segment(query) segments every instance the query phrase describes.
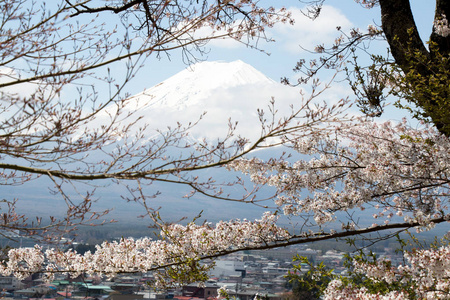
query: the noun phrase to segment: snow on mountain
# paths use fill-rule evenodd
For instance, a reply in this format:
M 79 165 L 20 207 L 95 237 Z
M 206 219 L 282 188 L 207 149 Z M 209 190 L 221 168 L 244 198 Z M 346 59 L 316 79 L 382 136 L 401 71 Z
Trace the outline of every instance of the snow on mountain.
M 198 63 L 182 71 L 142 93 L 135 96 L 135 98 L 150 97 L 148 104 L 150 106 L 157 106 L 172 107 L 180 110 L 192 105 L 200 103 L 210 97 L 213 91 L 220 89 L 224 89 L 253 84 L 261 85 L 266 84 L 272 84 L 276 83 L 249 65 L 239 60 L 230 63 L 216 62 L 206 62 Z
M 239 123 L 237 132 L 248 137 L 255 137 L 260 132 L 257 112 L 258 108 L 266 109 L 272 97 L 276 99 L 277 108 L 281 111 L 289 112 L 289 105 L 300 100 L 298 90 L 276 82 L 242 61 L 238 60 L 230 63 L 222 62 L 202 62 L 191 66 L 186 69 L 137 95 L 130 98 L 127 107 L 127 111 L 137 111 L 136 116 L 142 116 L 145 123 L 149 125 L 148 135 L 152 136 L 157 128 L 163 130 L 169 126 L 175 126 L 178 122 L 185 124 L 197 121 L 202 113 L 206 111 L 206 115 L 196 127 L 191 130 L 191 135 L 196 138 L 204 138 L 215 139 L 224 135 L 227 131 L 228 120 Z

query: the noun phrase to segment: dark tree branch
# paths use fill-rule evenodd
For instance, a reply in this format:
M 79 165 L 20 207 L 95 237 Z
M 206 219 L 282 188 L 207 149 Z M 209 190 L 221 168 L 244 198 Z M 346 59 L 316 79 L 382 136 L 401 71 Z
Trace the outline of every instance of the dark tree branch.
M 429 53 L 419 35 L 410 6 L 409 0 L 380 0 L 382 24 L 382 28 L 390 47 L 392 54 L 395 59 L 397 64 L 406 72 L 411 68 L 410 58 L 407 52 L 411 48 L 421 53 L 425 56 L 429 56 Z
M 450 116 L 446 113 L 442 113 L 449 111 L 448 90 L 442 87 L 447 86 L 445 70 L 449 67 L 444 65 L 443 58 L 447 58 L 450 50 L 450 37 L 443 35 L 436 31 L 434 26 L 430 39 L 431 43 L 428 51 L 419 35 L 411 9 L 409 0 L 380 0 L 382 24 L 383 30 L 390 47 L 391 52 L 396 62 L 405 74 L 413 79 L 409 84 L 413 88 L 414 97 L 409 100 L 422 109 L 423 109 L 424 115 L 432 121 L 440 132 L 450 137 Z M 450 11 L 450 5 L 448 1 L 442 0 L 436 0 L 436 7 L 435 20 L 440 20 L 446 18 Z M 437 79 L 440 83 L 439 87 L 434 86 Z M 423 91 L 430 88 L 434 90 L 431 91 Z
M 402 230 L 422 226 L 417 222 L 408 223 L 404 222 L 402 223 L 395 223 L 364 228 L 338 232 L 334 233 L 319 233 L 306 237 L 300 235 L 292 236 L 287 240 L 277 242 L 269 244 L 262 244 L 256 247 L 246 247 L 238 249 L 226 250 L 225 253 L 221 252 L 221 253 L 201 257 L 201 259 L 210 259 L 219 257 L 233 253 L 249 250 L 264 250 L 277 248 L 320 241 L 335 239 L 340 239 L 373 233 L 377 233 L 386 230 Z M 445 222 L 449 222 L 449 215 L 442 217 L 430 220 L 435 224 L 439 224 Z
M 76 9 L 77 12 L 72 14 L 71 17 L 86 13 L 96 13 L 106 11 L 110 11 L 116 14 L 123 12 L 127 10 L 135 5 L 139 5 L 141 3 L 145 3 L 145 1 L 141 0 L 137 0 L 131 1 L 121 6 L 105 6 L 97 7 L 93 8 L 82 5 L 83 9 L 85 10 L 81 10 L 77 8 L 73 5 L 67 0 L 65 1 L 71 6 Z
M 439 53 L 446 56 L 450 54 L 450 36 L 445 37 L 441 35 L 437 34 L 433 28 L 432 33 L 430 37 L 430 41 L 436 44 Z M 447 0 L 436 0 L 435 20 L 439 20 L 445 17 L 447 20 L 450 16 L 450 2 Z

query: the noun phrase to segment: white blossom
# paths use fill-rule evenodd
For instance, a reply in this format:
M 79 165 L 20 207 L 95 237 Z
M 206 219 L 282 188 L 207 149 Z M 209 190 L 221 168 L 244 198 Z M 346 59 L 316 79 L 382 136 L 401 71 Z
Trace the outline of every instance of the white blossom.
M 447 37 L 450 33 L 450 28 L 448 22 L 448 21 L 445 15 L 441 15 L 441 18 L 439 19 L 435 19 L 433 24 L 435 33 L 444 37 Z
M 443 247 L 437 249 L 417 250 L 405 253 L 406 264 L 393 267 L 388 260 L 380 259 L 373 263 L 354 261 L 354 270 L 373 280 L 378 281 L 384 280 L 389 284 L 399 281 L 405 282 L 409 288 L 412 288 L 417 299 L 450 299 L 450 246 Z M 384 295 L 377 293 L 370 293 L 364 288 L 355 287 L 351 285 L 346 286 L 339 280 L 333 280 L 328 286 L 325 292 L 325 299 L 410 299 L 407 291 L 397 291 L 388 293 Z

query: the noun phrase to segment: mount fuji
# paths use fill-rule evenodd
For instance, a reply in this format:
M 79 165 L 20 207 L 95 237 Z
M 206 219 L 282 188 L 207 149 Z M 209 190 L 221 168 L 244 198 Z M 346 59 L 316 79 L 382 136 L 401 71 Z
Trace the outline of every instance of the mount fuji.
M 229 118 L 233 123 L 238 122 L 237 133 L 249 138 L 257 136 L 260 132 L 260 125 L 256 109 L 266 109 L 273 96 L 280 114 L 290 112 L 290 104 L 298 102 L 300 97 L 298 89 L 286 86 L 276 82 L 242 61 L 228 62 L 203 62 L 195 64 L 154 86 L 130 98 L 124 112 L 137 112 L 136 116 L 142 117 L 141 125 L 145 123 L 148 129 L 147 135 L 152 137 L 156 129 L 163 130 L 169 126 L 174 127 L 178 122 L 185 125 L 197 121 L 202 114 L 206 112 L 200 123 L 190 131 L 191 136 L 197 138 L 217 139 L 227 133 Z
M 176 127 L 178 122 L 185 125 L 197 121 L 202 114 L 206 112 L 198 124 L 190 130 L 190 138 L 215 140 L 227 134 L 229 121 L 238 122 L 237 133 L 250 139 L 259 137 L 261 130 L 257 109 L 265 109 L 273 97 L 280 115 L 291 112 L 290 104 L 300 101 L 299 90 L 276 82 L 242 61 L 227 62 L 204 62 L 193 65 L 156 85 L 128 99 L 123 114 L 134 112 L 133 118 L 142 117 L 134 126 L 138 128 L 147 125 L 144 134 L 150 139 L 156 135 L 158 129 L 163 132 L 169 126 Z M 150 202 L 151 207 L 162 207 L 161 214 L 175 221 L 184 216 L 193 217 L 203 210 L 205 218 L 211 221 L 230 218 L 259 218 L 265 209 L 251 205 L 225 201 L 217 201 L 203 197 L 182 198 L 190 191 L 183 187 L 154 182 L 151 189 L 163 193 Z M 48 215 L 57 216 L 64 213 L 65 204 L 56 197 L 49 196 L 45 181 L 38 180 L 27 184 L 20 188 L 8 188 L 8 196 L 20 198 L 18 206 L 25 214 L 44 216 Z M 108 185 L 97 189 L 96 195 L 98 199 L 93 208 L 99 210 L 114 208 L 107 217 L 128 223 L 134 223 L 137 216 L 143 213 L 142 206 L 122 200 L 120 196 L 123 191 L 114 185 Z M 108 108 L 93 126 L 98 125 L 108 118 Z M 42 211 L 35 208 L 30 212 L 30 207 L 36 207 L 35 203 L 42 203 Z
M 251 140 L 258 138 L 261 132 L 261 126 L 257 110 L 261 109 L 266 110 L 273 97 L 279 117 L 291 114 L 291 104 L 300 101 L 299 90 L 279 83 L 269 78 L 248 64 L 239 60 L 231 62 L 203 62 L 195 64 L 152 87 L 128 99 L 125 108 L 124 114 L 135 113 L 134 117 L 142 118 L 133 126 L 140 127 L 147 125 L 143 135 L 149 139 L 155 136 L 158 130 L 163 131 L 169 127 L 175 128 L 178 123 L 186 125 L 197 121 L 202 114 L 206 113 L 197 124 L 189 130 L 189 138 L 198 140 L 207 139 L 212 141 L 225 137 L 228 131 L 229 120 L 239 123 L 234 135 L 240 134 Z M 244 205 L 240 203 L 220 201 L 198 196 L 188 200 L 182 197 L 190 191 L 177 186 L 153 183 L 152 187 L 163 194 L 151 201 L 153 207 L 162 207 L 161 212 L 169 214 L 171 218 L 178 218 L 188 214 L 192 216 L 203 210 L 206 218 L 218 220 L 230 217 L 230 211 L 235 218 L 258 218 L 265 209 L 251 205 Z M 128 216 L 133 214 L 130 203 L 124 203 L 119 200 L 114 202 L 117 211 L 124 213 Z M 214 174 L 207 174 L 214 177 L 229 176 L 236 176 L 231 174 L 216 174 L 211 170 Z M 112 211 L 115 220 L 121 218 Z

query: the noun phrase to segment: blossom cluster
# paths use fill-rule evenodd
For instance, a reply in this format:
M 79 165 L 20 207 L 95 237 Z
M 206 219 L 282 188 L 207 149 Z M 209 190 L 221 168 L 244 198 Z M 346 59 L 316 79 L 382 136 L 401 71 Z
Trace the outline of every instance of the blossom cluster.
M 356 2 L 361 4 L 363 6 L 367 8 L 372 8 L 379 2 L 376 0 L 356 0 Z
M 298 215 L 304 213 L 313 213 L 315 221 L 319 225 L 334 221 L 336 212 L 370 208 L 374 211 L 373 216 L 376 222 L 389 223 L 394 218 L 403 218 L 404 222 L 410 223 L 417 222 L 427 229 L 434 227 L 430 219 L 445 217 L 448 213 L 448 203 L 450 172 L 450 142 L 448 138 L 440 134 L 434 129 L 427 127 L 419 130 L 410 127 L 405 120 L 399 123 L 377 123 L 361 118 L 354 121 L 312 131 L 310 136 L 299 139 L 292 138 L 292 147 L 299 155 L 292 155 L 306 158 L 292 162 L 288 160 L 271 160 L 267 162 L 257 158 L 243 159 L 232 163 L 232 168 L 247 174 L 257 184 L 275 186 L 278 192 L 277 205 L 286 215 Z
M 435 20 L 433 24 L 435 33 L 441 36 L 446 37 L 450 34 L 450 28 L 448 22 L 448 21 L 445 15 L 442 15 L 440 19 L 435 19 Z
M 0 273 L 5 276 L 12 274 L 18 278 L 25 278 L 33 273 L 43 272 L 50 280 L 55 273 L 67 273 L 74 277 L 84 274 L 96 274 L 112 276 L 118 273 L 145 272 L 188 262 L 217 254 L 237 248 L 253 247 L 262 243 L 270 243 L 286 239 L 289 235 L 287 231 L 275 225 L 278 217 L 269 213 L 265 213 L 260 220 L 252 221 L 245 220 L 221 221 L 214 226 L 209 223 L 198 225 L 191 223 L 185 226 L 176 224 L 168 226 L 161 231 L 162 238 L 158 240 L 153 240 L 149 238 L 135 239 L 131 238 L 110 242 L 106 242 L 96 246 L 95 253 L 86 252 L 83 256 L 72 250 L 64 251 L 53 249 L 44 250 L 40 247 L 11 249 L 8 254 L 8 258 L 0 267 Z
M 356 272 L 363 274 L 368 278 L 375 281 L 383 281 L 390 285 L 395 283 L 399 286 L 405 286 L 404 290 L 400 291 L 392 291 L 383 295 L 376 293 L 370 293 L 367 288 L 350 285 L 344 285 L 341 280 L 334 280 L 328 286 L 325 292 L 325 299 L 410 299 L 413 293 L 417 299 L 450 299 L 450 246 L 443 246 L 436 249 L 431 249 L 415 250 L 405 253 L 406 264 L 393 267 L 388 260 L 379 260 L 375 262 L 363 262 L 355 260 L 353 264 Z
M 353 287 L 352 285 L 344 286 L 341 280 L 336 279 L 330 282 L 325 292 L 324 300 L 405 300 L 410 299 L 402 292 L 396 291 L 392 291 L 384 295 L 369 293 L 367 288 L 363 287 Z
M 205 10 L 206 6 L 201 9 L 203 15 L 199 18 L 187 19 L 186 28 L 183 28 L 188 39 L 196 31 L 206 28 L 211 28 L 210 38 L 218 38 L 229 37 L 241 41 L 245 37 L 251 38 L 262 37 L 265 29 L 273 26 L 278 23 L 288 23 L 293 24 L 294 22 L 289 11 L 285 8 L 276 9 L 273 7 L 262 7 L 258 5 L 257 1 L 239 0 L 229 0 L 219 4 L 213 3 Z M 239 21 L 236 16 L 240 16 L 244 13 L 244 18 Z
M 370 24 L 367 29 L 368 29 L 368 33 L 373 36 L 378 35 L 382 33 L 382 30 L 378 28 L 374 25 Z

